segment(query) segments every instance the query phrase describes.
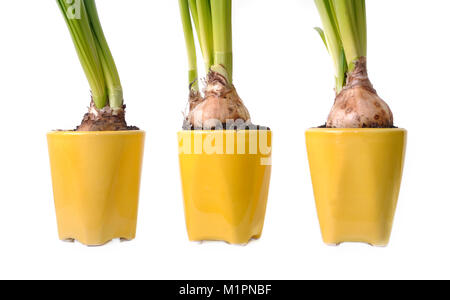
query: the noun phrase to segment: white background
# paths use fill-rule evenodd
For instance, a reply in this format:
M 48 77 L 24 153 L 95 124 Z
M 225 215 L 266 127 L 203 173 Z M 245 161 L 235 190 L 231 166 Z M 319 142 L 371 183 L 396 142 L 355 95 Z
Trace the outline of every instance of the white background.
M 185 45 L 176 0 L 98 0 L 98 9 L 122 78 L 129 122 L 146 130 L 148 134 L 143 175 L 137 240 L 126 243 L 112 243 L 96 249 L 58 241 L 45 132 L 54 129 L 71 129 L 78 125 L 89 103 L 89 88 L 77 59 L 68 31 L 55 1 L 2 1 L 0 63 L 1 108 L 0 187 L 0 278 L 83 279 L 393 279 L 450 278 L 450 198 L 448 194 L 450 160 L 449 125 L 450 48 L 449 0 L 368 0 L 369 46 L 369 69 L 371 78 L 381 97 L 389 103 L 396 118 L 396 125 L 409 130 L 409 141 L 403 185 L 390 246 L 382 249 L 358 244 L 345 244 L 335 249 L 322 244 L 314 203 L 304 142 L 304 130 L 324 123 L 333 102 L 333 67 L 321 41 L 313 28 L 321 23 L 312 0 L 234 0 L 235 83 L 253 118 L 254 123 L 270 126 L 274 132 L 273 176 L 263 238 L 246 246 L 230 246 L 223 243 L 190 243 L 185 228 L 178 165 L 176 132 L 180 129 L 187 98 L 187 81 Z

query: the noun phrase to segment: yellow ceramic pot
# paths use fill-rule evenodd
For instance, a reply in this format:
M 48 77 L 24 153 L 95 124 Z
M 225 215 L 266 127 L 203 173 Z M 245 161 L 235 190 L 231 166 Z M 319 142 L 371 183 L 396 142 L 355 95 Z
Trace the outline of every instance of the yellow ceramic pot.
M 226 130 L 222 131 L 183 131 L 178 134 L 179 142 L 179 156 L 187 229 L 190 241 L 225 241 L 232 244 L 246 244 L 252 239 L 257 239 L 261 236 L 263 228 L 271 173 L 271 155 L 272 151 L 270 131 L 241 131 Z
M 331 245 L 337 245 L 344 242 L 362 242 L 377 246 L 386 246 L 389 242 L 395 212 L 399 194 L 402 176 L 407 136 L 406 130 L 400 129 L 311 129 L 306 132 L 306 140 L 311 173 L 318 214 L 324 242 Z
M 102 245 L 116 238 L 131 240 L 135 238 L 138 209 L 141 170 L 143 155 L 145 133 L 141 131 L 125 131 L 123 132 L 52 132 L 47 135 L 48 142 L 59 236 L 61 240 L 76 240 L 86 245 Z

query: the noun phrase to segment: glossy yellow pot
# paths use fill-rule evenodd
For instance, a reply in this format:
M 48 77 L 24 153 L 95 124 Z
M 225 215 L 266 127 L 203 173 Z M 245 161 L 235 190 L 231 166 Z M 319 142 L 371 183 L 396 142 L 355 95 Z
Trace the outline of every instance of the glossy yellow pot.
M 178 134 L 180 167 L 184 200 L 186 223 L 190 241 L 225 241 L 232 244 L 246 244 L 252 239 L 257 239 L 261 236 L 263 228 L 271 173 L 271 141 L 272 135 L 270 131 L 241 131 L 226 130 L 222 131 L 183 131 Z
M 143 155 L 145 133 L 141 131 L 126 131 L 122 132 L 52 132 L 47 135 L 52 176 L 54 197 L 60 240 L 76 240 L 89 246 L 102 245 L 116 238 L 131 240 L 135 238 L 137 220 L 141 170 Z
M 400 129 L 311 129 L 306 132 L 306 140 L 312 180 L 316 200 L 316 204 L 324 242 L 331 245 L 337 245 L 344 242 L 362 242 L 377 246 L 386 246 L 389 242 L 395 212 L 399 194 L 402 176 L 407 136 L 406 130 Z

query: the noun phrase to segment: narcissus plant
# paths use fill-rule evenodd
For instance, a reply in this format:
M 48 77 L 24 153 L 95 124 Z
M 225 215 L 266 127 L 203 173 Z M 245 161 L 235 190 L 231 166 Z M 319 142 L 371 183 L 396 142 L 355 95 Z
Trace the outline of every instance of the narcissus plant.
M 139 196 L 145 137 L 145 132 L 128 126 L 125 120 L 125 109 L 123 98 L 123 92 L 117 69 L 100 23 L 95 0 L 80 0 L 74 1 L 56 0 L 68 26 L 77 52 L 91 89 L 91 102 L 89 110 L 76 130 L 52 131 L 47 134 L 55 207 L 58 224 L 58 233 L 61 240 L 78 241 L 85 245 L 94 246 L 102 245 L 114 239 L 133 240 L 136 235 Z
M 239 96 L 233 83 L 232 21 L 232 0 L 179 0 L 180 7 L 186 42 L 189 64 L 189 86 L 190 90 L 189 105 L 189 112 L 186 118 L 186 128 L 210 128 L 221 127 L 229 121 L 241 120 L 250 123 L 250 114 Z M 193 27 L 195 27 L 200 45 L 206 72 L 206 86 L 203 93 L 200 91 L 197 66 L 197 58 Z
M 317 28 L 334 62 L 336 77 L 335 87 L 336 99 L 327 121 L 326 128 L 314 128 L 306 130 L 306 140 L 308 156 L 318 215 L 324 242 L 331 245 L 338 245 L 345 242 L 360 242 L 378 246 L 386 246 L 389 242 L 401 185 L 407 138 L 407 130 L 394 127 L 393 115 L 388 105 L 379 97 L 368 76 L 367 67 L 367 29 L 365 0 L 315 0 L 324 28 Z
M 187 231 L 191 241 L 224 241 L 234 244 L 245 244 L 254 239 L 258 239 L 262 233 L 268 196 L 271 171 L 271 153 L 272 141 L 270 129 L 251 124 L 250 114 L 239 96 L 233 83 L 232 18 L 232 0 L 179 0 L 179 4 L 187 48 L 189 67 L 189 111 L 185 116 L 183 130 L 178 133 L 180 168 L 182 182 Z M 202 53 L 206 76 L 205 80 L 199 80 L 197 61 L 195 30 Z
M 327 121 L 326 126 L 330 128 L 393 128 L 393 115 L 388 105 L 379 97 L 368 76 L 367 67 L 367 32 L 365 0 L 315 0 L 323 25 L 323 29 L 317 28 L 334 63 L 336 75 L 336 100 Z
M 78 7 L 70 1 L 62 0 L 56 0 L 60 8 L 68 27 L 81 63 L 89 83 L 91 90 L 92 99 L 88 113 L 84 117 L 80 126 L 78 126 L 77 131 L 117 131 L 130 129 L 125 120 L 125 109 L 123 97 L 123 91 L 119 75 L 114 60 L 102 29 L 97 10 L 95 0 L 81 0 Z

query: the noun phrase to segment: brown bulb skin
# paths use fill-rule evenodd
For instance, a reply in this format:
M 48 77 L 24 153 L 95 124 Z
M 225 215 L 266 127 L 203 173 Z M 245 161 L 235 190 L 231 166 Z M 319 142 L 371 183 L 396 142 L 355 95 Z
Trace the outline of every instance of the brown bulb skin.
M 234 86 L 229 84 L 225 78 L 219 74 L 214 72 L 210 72 L 207 78 L 207 85 L 205 91 L 205 96 L 203 100 L 199 100 L 198 95 L 194 98 L 191 98 L 190 105 L 191 109 L 187 118 L 190 124 L 195 128 L 212 128 L 220 126 L 231 120 L 242 120 L 245 122 L 250 122 L 250 114 L 240 98 Z
M 394 124 L 393 116 L 392 112 L 387 103 L 378 96 L 369 79 L 367 73 L 366 57 L 361 57 L 355 64 L 355 68 L 353 72 L 349 73 L 347 84 L 341 92 L 337 96 L 333 107 L 329 115 L 327 123 L 327 128 L 392 128 Z
M 82 123 L 77 127 L 76 131 L 117 131 L 134 130 L 136 128 L 128 127 L 125 119 L 125 105 L 119 109 L 112 109 L 111 107 L 107 106 L 101 109 L 97 109 L 93 101 L 92 101 L 88 111 L 83 118 Z

